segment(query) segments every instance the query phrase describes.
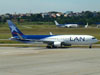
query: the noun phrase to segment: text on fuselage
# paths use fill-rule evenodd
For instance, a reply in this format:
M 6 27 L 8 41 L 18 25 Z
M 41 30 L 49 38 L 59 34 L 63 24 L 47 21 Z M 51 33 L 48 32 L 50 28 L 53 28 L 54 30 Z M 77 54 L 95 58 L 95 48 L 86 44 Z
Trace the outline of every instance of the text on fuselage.
M 85 41 L 85 37 L 74 37 L 76 38 L 70 37 L 70 41 Z

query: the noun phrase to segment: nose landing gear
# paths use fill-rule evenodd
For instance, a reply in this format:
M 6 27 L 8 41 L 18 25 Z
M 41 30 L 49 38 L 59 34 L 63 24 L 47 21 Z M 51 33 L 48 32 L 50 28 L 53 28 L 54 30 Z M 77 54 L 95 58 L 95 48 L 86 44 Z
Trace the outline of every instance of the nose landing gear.
M 88 47 L 91 49 L 92 48 L 92 44 Z

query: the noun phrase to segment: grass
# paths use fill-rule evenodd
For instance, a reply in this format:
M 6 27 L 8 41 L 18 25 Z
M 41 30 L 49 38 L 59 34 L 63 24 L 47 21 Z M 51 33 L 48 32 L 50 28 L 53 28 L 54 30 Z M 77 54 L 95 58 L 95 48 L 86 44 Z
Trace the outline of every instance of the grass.
M 21 42 L 9 40 L 0 40 L 0 44 L 19 44 L 17 43 L 22 44 Z

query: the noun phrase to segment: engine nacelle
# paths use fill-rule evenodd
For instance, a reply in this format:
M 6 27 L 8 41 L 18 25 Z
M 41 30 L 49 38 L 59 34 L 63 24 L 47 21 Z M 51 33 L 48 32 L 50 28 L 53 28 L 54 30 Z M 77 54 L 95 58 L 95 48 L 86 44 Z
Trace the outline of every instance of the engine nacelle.
M 61 47 L 61 42 L 54 42 L 54 46 L 57 47 Z

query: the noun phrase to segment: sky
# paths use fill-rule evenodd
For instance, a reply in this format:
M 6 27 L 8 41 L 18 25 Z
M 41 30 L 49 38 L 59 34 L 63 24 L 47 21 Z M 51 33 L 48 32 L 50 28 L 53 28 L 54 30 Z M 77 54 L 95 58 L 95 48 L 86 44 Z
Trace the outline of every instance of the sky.
M 90 10 L 88 11 L 100 11 L 100 0 L 0 0 L 0 14 L 11 13 L 16 13 L 14 12 L 19 13 L 31 13 L 29 12 L 34 13 L 38 13 L 52 11 L 57 11 L 62 12 L 71 11 L 78 12 Z

